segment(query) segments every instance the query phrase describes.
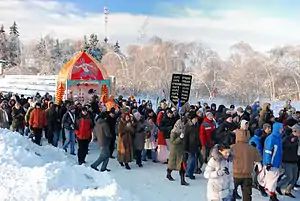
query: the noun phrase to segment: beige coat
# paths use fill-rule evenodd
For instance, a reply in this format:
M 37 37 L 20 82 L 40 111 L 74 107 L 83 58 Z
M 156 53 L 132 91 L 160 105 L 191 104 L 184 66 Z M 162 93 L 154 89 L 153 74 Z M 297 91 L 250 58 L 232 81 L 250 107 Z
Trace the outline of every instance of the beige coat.
M 261 161 L 261 157 L 258 151 L 253 147 L 248 144 L 250 137 L 250 132 L 248 131 L 242 130 L 240 129 L 236 131 L 236 144 L 232 146 L 233 156 L 234 156 L 233 165 L 233 174 L 234 178 L 252 178 L 252 172 L 254 164 L 254 162 L 259 162 Z

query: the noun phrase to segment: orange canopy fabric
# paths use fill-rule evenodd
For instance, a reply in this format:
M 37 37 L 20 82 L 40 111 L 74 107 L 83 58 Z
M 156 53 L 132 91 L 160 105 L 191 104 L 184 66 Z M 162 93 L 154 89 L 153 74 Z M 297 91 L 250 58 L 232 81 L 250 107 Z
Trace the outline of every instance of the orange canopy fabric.
M 92 56 L 85 52 L 79 52 L 68 62 L 66 64 L 61 70 L 58 75 L 57 82 L 60 83 L 65 83 L 68 79 L 71 80 L 101 80 L 108 79 L 108 75 L 106 69 L 95 59 Z

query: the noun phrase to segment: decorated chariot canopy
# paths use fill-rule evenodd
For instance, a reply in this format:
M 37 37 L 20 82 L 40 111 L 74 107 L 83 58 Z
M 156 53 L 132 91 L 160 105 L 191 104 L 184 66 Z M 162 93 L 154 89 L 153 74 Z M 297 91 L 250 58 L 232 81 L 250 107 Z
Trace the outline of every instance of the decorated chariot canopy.
M 110 86 L 110 80 L 106 70 L 99 62 L 86 52 L 79 52 L 64 66 L 62 68 L 58 75 L 57 79 L 56 102 L 60 102 L 63 98 L 64 93 L 66 95 L 66 99 L 73 98 L 73 96 L 80 97 L 83 99 L 91 92 L 96 93 L 99 95 L 103 95 L 102 92 L 109 93 L 108 91 Z M 85 102 L 82 99 L 81 102 Z

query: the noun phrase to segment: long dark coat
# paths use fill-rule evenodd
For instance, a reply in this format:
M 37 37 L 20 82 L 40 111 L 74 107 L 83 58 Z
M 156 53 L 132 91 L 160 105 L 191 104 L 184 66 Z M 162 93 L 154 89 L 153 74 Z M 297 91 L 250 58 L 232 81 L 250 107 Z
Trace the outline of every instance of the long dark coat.
M 133 158 L 133 141 L 132 141 L 134 133 L 134 129 L 133 126 L 128 126 L 126 121 L 124 119 L 120 119 L 118 126 L 118 131 L 119 135 L 118 136 L 118 158 L 117 156 L 118 162 L 127 163 L 131 162 Z
M 145 134 L 146 136 L 145 130 L 145 126 L 146 126 L 142 120 L 138 121 L 135 122 L 135 126 L 134 129 L 135 127 L 134 142 L 134 146 L 135 150 L 142 150 L 144 149 L 145 139 Z

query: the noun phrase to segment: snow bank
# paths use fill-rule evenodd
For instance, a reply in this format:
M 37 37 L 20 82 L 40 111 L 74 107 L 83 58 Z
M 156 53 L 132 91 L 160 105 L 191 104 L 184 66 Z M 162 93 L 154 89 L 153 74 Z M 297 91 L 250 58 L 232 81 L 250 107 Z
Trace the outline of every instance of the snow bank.
M 1 200 L 20 200 L 25 201 L 29 200 L 46 201 L 69 201 L 67 200 L 78 201 L 84 200 L 93 201 L 105 201 L 128 200 L 132 201 L 136 199 L 121 189 L 108 173 L 100 173 L 84 166 L 76 165 L 76 159 L 66 154 L 60 150 L 50 146 L 38 146 L 32 143 L 31 141 L 17 133 L 14 133 L 8 130 L 0 129 L 0 192 Z

